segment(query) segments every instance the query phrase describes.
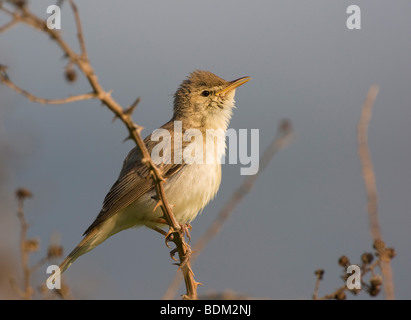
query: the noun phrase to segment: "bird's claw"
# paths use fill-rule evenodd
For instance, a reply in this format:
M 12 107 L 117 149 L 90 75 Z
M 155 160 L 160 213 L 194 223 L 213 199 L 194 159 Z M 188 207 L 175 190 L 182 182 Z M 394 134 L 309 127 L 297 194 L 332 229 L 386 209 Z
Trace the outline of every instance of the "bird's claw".
M 170 256 L 172 260 L 177 261 L 179 260 L 176 258 L 175 259 L 175 255 L 177 252 L 178 251 L 177 248 L 174 249 L 170 251 Z
M 171 249 L 170 245 L 169 244 L 170 241 L 173 241 L 174 237 L 173 233 L 175 232 L 173 228 L 171 227 L 170 226 L 169 230 L 165 236 L 165 243 L 167 247 Z
M 191 240 L 190 230 L 192 230 L 192 226 L 190 224 L 186 223 L 187 224 L 180 224 L 180 228 L 179 232 L 184 236 L 184 234 L 187 238 L 188 240 L 188 244 Z M 173 233 L 177 231 L 173 228 L 171 226 L 165 236 L 165 243 L 168 248 L 171 248 L 169 244 L 169 242 L 174 240 L 174 238 Z

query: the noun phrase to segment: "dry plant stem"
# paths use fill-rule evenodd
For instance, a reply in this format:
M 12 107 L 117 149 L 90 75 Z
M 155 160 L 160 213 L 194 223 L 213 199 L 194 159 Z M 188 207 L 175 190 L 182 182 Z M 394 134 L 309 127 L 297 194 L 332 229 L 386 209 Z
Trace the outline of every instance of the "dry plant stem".
M 198 283 L 194 279 L 189 260 L 189 247 L 184 241 L 184 235 L 180 233 L 181 229 L 172 212 L 171 207 L 166 198 L 163 185 L 166 181 L 162 176 L 162 172 L 153 162 L 143 140 L 140 135 L 143 127 L 137 125 L 132 121 L 131 112 L 137 104 L 138 100 L 134 103 L 135 105 L 125 110 L 112 98 L 110 91 L 105 91 L 100 84 L 90 63 L 87 53 L 81 26 L 81 22 L 77 8 L 73 1 L 69 0 L 75 19 L 77 30 L 77 35 L 80 45 L 81 55 L 77 55 L 63 39 L 60 32 L 53 29 L 48 29 L 45 21 L 39 18 L 33 14 L 25 7 L 14 13 L 0 6 L 0 10 L 12 16 L 13 21 L 23 22 L 36 29 L 49 35 L 59 46 L 71 62 L 77 66 L 87 79 L 93 90 L 93 93 L 83 95 L 83 98 L 97 98 L 107 107 L 125 124 L 129 133 L 129 138 L 135 142 L 142 154 L 142 161 L 149 169 L 155 185 L 159 203 L 170 229 L 174 236 L 173 240 L 176 245 L 180 260 L 181 268 L 187 287 L 187 293 L 184 298 L 191 299 L 197 299 L 197 288 Z M 81 100 L 81 99 L 70 97 L 66 99 L 56 100 L 41 99 L 19 88 L 10 81 L 3 70 L 0 74 L 1 81 L 17 92 L 36 102 L 49 103 L 61 103 Z
M 313 295 L 313 300 L 318 300 L 318 296 L 316 295 L 318 295 L 319 285 L 321 280 L 320 280 L 318 276 L 316 279 L 314 292 Z
M 24 291 L 20 290 L 17 285 L 13 278 L 11 281 L 11 285 L 20 296 L 24 299 L 28 300 L 32 298 L 33 290 L 30 284 L 31 272 L 28 261 L 30 251 L 27 238 L 27 234 L 28 226 L 27 222 L 25 218 L 23 206 L 25 198 L 28 198 L 32 196 L 31 192 L 29 190 L 22 188 L 16 190 L 17 202 L 18 200 L 17 216 L 19 220 L 20 226 L 20 249 L 21 261 L 23 272 L 23 283 Z
M 312 296 L 313 298 L 313 300 L 318 300 L 318 294 L 320 283 L 323 277 L 324 271 L 325 270 L 318 270 L 315 272 L 316 276 L 315 288 Z
M 210 241 L 214 237 L 221 231 L 223 225 L 239 203 L 250 191 L 256 180 L 269 163 L 274 155 L 281 149 L 290 143 L 293 137 L 293 132 L 291 124 L 288 120 L 283 120 L 279 127 L 277 134 L 262 156 L 258 173 L 254 175 L 247 176 L 239 188 L 235 191 L 219 213 L 211 225 L 197 241 L 193 248 L 193 255 L 191 259 L 192 264 L 197 259 L 200 253 Z M 173 279 L 163 297 L 166 300 L 173 299 L 181 283 L 181 276 L 177 273 Z
M 23 270 L 23 281 L 24 291 L 20 294 L 22 294 L 22 298 L 27 300 L 31 299 L 32 293 L 32 289 L 30 285 L 30 279 L 31 273 L 30 268 L 28 263 L 29 253 L 26 247 L 27 232 L 28 226 L 24 216 L 24 212 L 23 207 L 24 199 L 20 198 L 18 201 L 18 207 L 17 214 L 20 224 L 21 229 L 20 236 L 20 246 L 21 262 Z
M 378 199 L 377 194 L 376 181 L 368 145 L 367 132 L 373 105 L 379 90 L 378 86 L 372 86 L 369 90 L 362 108 L 362 113 L 358 125 L 358 152 L 362 167 L 363 178 L 364 180 L 367 197 L 367 205 L 370 224 L 370 229 L 373 240 L 382 240 L 382 236 L 378 218 Z M 390 262 L 382 259 L 380 265 L 384 281 L 383 282 L 384 291 L 386 299 L 394 299 L 394 287 Z
M 358 126 L 358 152 L 362 166 L 362 171 L 366 189 L 367 197 L 367 203 L 370 225 L 371 234 L 373 239 L 381 239 L 381 231 L 378 218 L 377 202 L 378 202 L 377 196 L 376 181 L 368 145 L 368 140 L 367 133 L 369 122 L 371 117 L 371 113 L 374 102 L 378 93 L 378 87 L 374 86 L 370 88 L 363 106 L 362 112 Z

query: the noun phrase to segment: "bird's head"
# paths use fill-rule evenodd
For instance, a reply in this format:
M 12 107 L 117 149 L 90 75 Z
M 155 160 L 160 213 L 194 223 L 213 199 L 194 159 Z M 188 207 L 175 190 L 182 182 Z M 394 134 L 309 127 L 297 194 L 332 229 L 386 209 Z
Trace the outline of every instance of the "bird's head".
M 208 71 L 196 70 L 185 80 L 181 84 L 174 96 L 174 119 L 188 122 L 194 127 L 209 129 L 215 129 L 220 128 L 225 130 L 227 127 L 232 114 L 232 110 L 234 107 L 234 97 L 236 88 L 250 80 L 250 77 L 244 77 L 231 81 L 227 81 Z

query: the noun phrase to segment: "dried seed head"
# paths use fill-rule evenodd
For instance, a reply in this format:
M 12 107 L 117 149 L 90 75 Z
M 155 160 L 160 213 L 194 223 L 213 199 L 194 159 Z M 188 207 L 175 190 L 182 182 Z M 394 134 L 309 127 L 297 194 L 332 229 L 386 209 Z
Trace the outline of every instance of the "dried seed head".
M 340 257 L 338 261 L 338 264 L 343 267 L 345 267 L 349 265 L 350 265 L 350 261 L 349 261 L 348 257 L 347 257 L 344 255 Z
M 391 259 L 395 257 L 397 253 L 396 252 L 394 248 L 387 248 L 385 251 L 386 255 Z
M 21 9 L 23 9 L 26 5 L 26 3 L 27 5 L 26 0 L 14 0 L 13 3 L 15 6 Z
M 374 287 L 381 286 L 382 282 L 382 277 L 379 275 L 375 275 L 370 279 L 370 283 L 371 287 Z
M 25 188 L 20 188 L 16 190 L 16 197 L 20 200 L 25 200 L 23 199 L 28 198 L 32 197 L 32 195 L 31 191 Z
M 34 252 L 39 250 L 40 245 L 40 241 L 37 239 L 29 239 L 25 241 L 24 246 L 25 250 L 29 252 Z
M 321 280 L 323 279 L 323 276 L 325 272 L 323 269 L 317 269 L 314 273 L 320 281 Z
M 385 249 L 385 245 L 384 241 L 380 239 L 377 239 L 374 241 L 373 248 L 377 250 L 378 253 L 383 251 Z
M 361 259 L 364 264 L 369 264 L 373 261 L 373 257 L 374 258 L 372 253 L 367 252 L 362 254 Z
M 75 70 L 71 68 L 67 68 L 65 71 L 65 77 L 68 82 L 75 82 L 77 79 L 77 74 Z
M 379 294 L 381 290 L 381 286 L 372 286 L 368 289 L 368 294 L 369 292 L 370 296 L 374 297 L 378 295 Z
M 292 130 L 292 126 L 290 121 L 287 119 L 285 119 L 281 121 L 279 128 L 280 132 L 285 133 L 290 132 L 288 131 Z
M 54 258 L 58 258 L 62 256 L 63 254 L 63 247 L 59 245 L 51 245 L 48 247 L 48 251 L 47 256 L 49 259 Z

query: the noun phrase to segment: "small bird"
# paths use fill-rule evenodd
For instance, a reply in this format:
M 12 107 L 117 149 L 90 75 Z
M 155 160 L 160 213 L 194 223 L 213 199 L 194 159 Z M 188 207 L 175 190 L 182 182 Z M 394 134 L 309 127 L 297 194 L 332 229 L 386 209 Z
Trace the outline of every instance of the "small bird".
M 174 95 L 174 106 L 172 119 L 143 140 L 154 162 L 159 165 L 166 180 L 164 188 L 167 199 L 172 206 L 174 216 L 181 225 L 191 222 L 215 196 L 219 188 L 221 180 L 221 159 L 226 152 L 225 135 L 233 111 L 235 91 L 237 87 L 249 81 L 251 77 L 243 77 L 229 82 L 208 71 L 195 70 L 181 84 Z M 157 198 L 154 184 L 149 174 L 147 166 L 141 162 L 142 156 L 140 151 L 136 146 L 129 153 L 125 159 L 119 176 L 104 199 L 103 206 L 97 217 L 84 233 L 84 238 L 65 259 L 60 266 L 60 273 L 64 272 L 77 258 L 93 249 L 111 236 L 123 230 L 133 227 L 145 226 L 158 231 L 168 226 L 162 218 L 162 211 L 157 205 Z

